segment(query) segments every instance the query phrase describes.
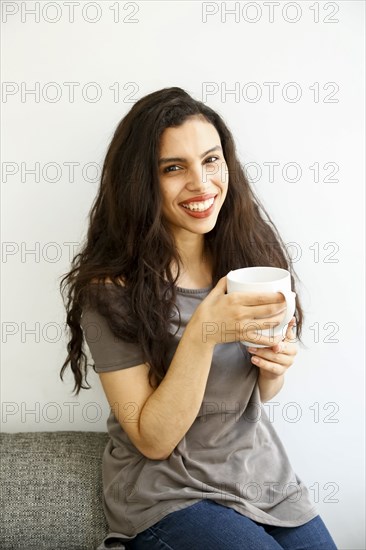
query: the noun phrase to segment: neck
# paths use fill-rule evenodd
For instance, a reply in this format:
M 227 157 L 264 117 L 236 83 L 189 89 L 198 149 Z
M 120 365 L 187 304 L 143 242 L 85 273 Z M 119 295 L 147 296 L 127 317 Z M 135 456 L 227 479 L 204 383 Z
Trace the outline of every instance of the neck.
M 180 240 L 176 241 L 176 246 L 182 260 L 182 267 L 186 270 L 190 270 L 201 267 L 207 260 L 205 253 L 204 246 L 204 239 L 203 235 L 191 234 L 184 239 L 184 241 Z
M 176 247 L 181 258 L 180 271 L 182 277 L 186 280 L 210 279 L 212 266 L 210 254 L 206 253 L 204 249 L 204 235 L 190 234 L 184 240 L 176 240 Z M 171 266 L 175 276 L 176 270 L 176 266 Z

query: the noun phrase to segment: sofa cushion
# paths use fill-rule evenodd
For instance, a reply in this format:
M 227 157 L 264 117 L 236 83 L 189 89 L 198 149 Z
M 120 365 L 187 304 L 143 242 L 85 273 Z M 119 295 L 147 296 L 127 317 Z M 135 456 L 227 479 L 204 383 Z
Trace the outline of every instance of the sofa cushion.
M 108 530 L 102 506 L 102 482 L 101 465 L 103 452 L 108 440 L 108 434 L 103 432 L 59 431 L 60 432 L 4 433 L 0 434 L 1 459 L 0 464 L 0 549 L 5 550 L 52 550 L 94 550 L 107 534 Z

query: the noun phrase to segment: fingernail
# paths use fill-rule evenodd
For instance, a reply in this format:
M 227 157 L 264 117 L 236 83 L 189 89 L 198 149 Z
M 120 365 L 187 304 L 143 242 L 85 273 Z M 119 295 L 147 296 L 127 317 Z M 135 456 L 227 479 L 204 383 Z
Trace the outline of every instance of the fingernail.
M 253 348 L 249 347 L 247 348 L 249 352 L 254 353 L 256 350 L 256 348 Z

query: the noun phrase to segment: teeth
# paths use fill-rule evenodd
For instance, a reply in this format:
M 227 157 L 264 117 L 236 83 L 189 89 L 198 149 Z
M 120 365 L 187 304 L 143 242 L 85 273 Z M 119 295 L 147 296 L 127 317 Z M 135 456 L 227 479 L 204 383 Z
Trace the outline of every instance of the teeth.
M 197 211 L 201 212 L 206 210 L 211 207 L 214 202 L 214 197 L 205 201 L 193 202 L 186 204 L 182 204 L 183 207 L 188 209 L 192 211 Z

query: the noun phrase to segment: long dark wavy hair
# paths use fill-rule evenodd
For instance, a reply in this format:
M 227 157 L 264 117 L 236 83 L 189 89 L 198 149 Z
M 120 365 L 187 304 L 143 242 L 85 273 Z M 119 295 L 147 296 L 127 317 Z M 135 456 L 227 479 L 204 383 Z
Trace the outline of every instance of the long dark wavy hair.
M 81 389 L 90 389 L 87 379 L 87 357 L 84 351 L 83 331 L 80 324 L 83 307 L 88 303 L 105 317 L 114 335 L 128 342 L 139 343 L 149 369 L 149 382 L 160 383 L 169 367 L 166 356 L 167 345 L 171 336 L 168 327 L 175 304 L 176 292 L 175 284 L 180 274 L 179 267 L 181 260 L 173 239 L 162 219 L 162 199 L 159 187 L 158 161 L 160 138 L 166 128 L 179 126 L 189 117 L 199 115 L 214 126 L 219 134 L 229 176 L 227 195 L 219 213 L 215 227 L 204 235 L 204 251 L 213 258 L 212 285 L 231 270 L 251 266 L 272 266 L 290 270 L 292 290 L 296 292 L 294 271 L 291 259 L 275 226 L 260 201 L 256 196 L 237 157 L 233 137 L 220 115 L 202 102 L 194 99 L 184 90 L 178 87 L 169 87 L 150 93 L 135 103 L 118 124 L 106 154 L 102 170 L 99 190 L 89 213 L 89 224 L 85 241 L 71 263 L 71 269 L 60 281 L 60 290 L 67 313 L 65 326 L 69 327 L 70 339 L 67 346 L 68 354 L 60 372 L 60 379 L 69 363 L 75 379 L 74 391 L 77 396 Z M 301 341 L 303 314 L 298 295 L 296 298 L 296 337 Z M 175 260 L 177 271 L 175 279 L 171 270 L 171 260 Z M 126 315 L 120 314 L 122 304 Z

